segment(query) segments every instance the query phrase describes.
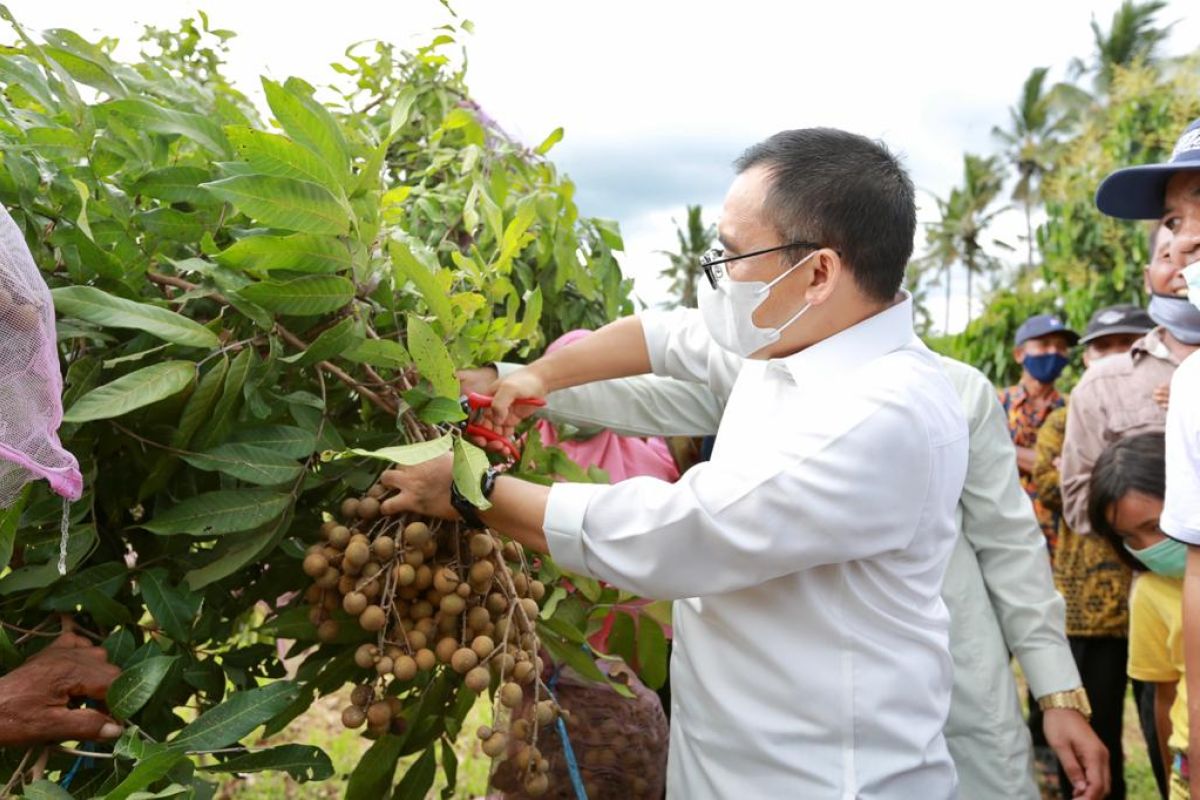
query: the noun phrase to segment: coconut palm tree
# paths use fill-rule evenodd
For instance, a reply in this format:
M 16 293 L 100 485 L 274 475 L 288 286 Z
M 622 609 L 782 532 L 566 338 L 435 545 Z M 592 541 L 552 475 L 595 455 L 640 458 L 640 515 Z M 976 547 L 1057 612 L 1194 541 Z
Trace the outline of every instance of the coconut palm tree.
M 1071 84 L 1060 83 L 1046 89 L 1047 67 L 1034 68 L 1025 81 L 1017 104 L 1009 108 L 1010 123 L 1008 129 L 993 127 L 993 135 L 1004 144 L 1004 154 L 1016 172 L 1018 178 L 1010 197 L 1022 205 L 1025 214 L 1027 254 L 1026 268 L 1032 270 L 1034 261 L 1033 209 L 1040 204 L 1040 188 L 1043 177 L 1052 169 L 1061 147 L 1061 137 L 1072 129 L 1091 98 L 1084 92 Z
M 1159 12 L 1167 6 L 1166 0 L 1148 0 L 1144 2 L 1126 1 L 1114 12 L 1109 30 L 1103 31 L 1093 16 L 1091 23 L 1095 49 L 1091 62 L 1075 59 L 1071 65 L 1075 75 L 1092 74 L 1096 93 L 1106 94 L 1111 84 L 1117 67 L 1127 67 L 1137 62 L 1153 64 L 1157 61 L 1159 47 L 1167 38 L 1174 23 L 1161 27 L 1156 27 L 1156 18 Z
M 949 326 L 952 269 L 960 263 L 966 272 L 968 316 L 973 306 L 974 280 L 976 276 L 994 272 L 1003 263 L 984 248 L 986 231 L 997 216 L 1008 208 L 991 208 L 1003 186 L 1003 170 L 999 157 L 964 154 L 962 185 L 952 188 L 946 199 L 935 197 L 940 219 L 926 225 L 927 252 L 925 257 L 932 267 L 936 267 L 945 281 L 946 301 L 946 330 Z M 993 239 L 991 245 L 1012 249 L 1002 242 Z
M 698 205 L 688 205 L 686 226 L 682 227 L 674 220 L 678 241 L 678 252 L 658 251 L 669 259 L 670 265 L 659 274 L 671 280 L 670 293 L 679 299 L 667 305 L 695 308 L 697 304 L 696 284 L 701 275 L 699 264 L 700 257 L 713 246 L 717 235 L 716 224 L 704 224 L 702 217 L 702 207 Z

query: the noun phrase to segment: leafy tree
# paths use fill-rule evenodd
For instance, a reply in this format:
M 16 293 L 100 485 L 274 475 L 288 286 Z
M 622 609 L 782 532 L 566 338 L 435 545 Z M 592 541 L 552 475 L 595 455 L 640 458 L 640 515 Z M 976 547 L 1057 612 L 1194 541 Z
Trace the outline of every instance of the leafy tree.
M 945 283 L 947 323 L 948 330 L 951 289 L 951 270 L 960 263 L 966 272 L 968 314 L 973 306 L 973 281 L 975 276 L 994 272 L 1000 265 L 1000 261 L 985 249 L 985 237 L 988 226 L 1005 208 L 995 209 L 991 208 L 1003 186 L 1003 173 L 999 158 L 966 154 L 964 158 L 962 185 L 952 188 L 947 198 L 935 198 L 941 218 L 926 225 L 927 252 L 925 258 L 939 269 Z M 1003 243 L 993 240 L 993 244 L 1006 247 Z
M 1072 63 L 1072 70 L 1077 76 L 1091 74 L 1096 91 L 1101 94 L 1107 93 L 1111 87 L 1117 69 L 1131 67 L 1138 63 L 1152 66 L 1156 63 L 1159 47 L 1167 38 L 1173 23 L 1161 28 L 1156 25 L 1158 13 L 1167 6 L 1166 0 L 1148 0 L 1144 2 L 1125 0 L 1113 14 L 1109 29 L 1103 30 L 1093 16 L 1090 24 L 1095 48 L 1090 61 L 1075 59 Z
M 670 263 L 660 274 L 671 280 L 670 293 L 679 300 L 669 302 L 668 306 L 681 306 L 695 309 L 697 305 L 697 282 L 703 275 L 698 263 L 706 251 L 712 248 L 717 236 L 716 224 L 704 224 L 701 205 L 688 205 L 687 210 L 686 226 L 682 227 L 675 221 L 678 249 L 674 252 L 658 251 L 667 257 Z
M 19 41 L 0 50 L 0 191 L 53 292 L 66 371 L 62 441 L 81 460 L 86 493 L 70 510 L 66 578 L 56 572 L 60 505 L 40 483 L 0 517 L 0 665 L 12 667 L 44 643 L 67 613 L 132 676 L 114 685 L 108 703 L 130 726 L 112 754 L 74 776 L 72 795 L 126 797 L 144 791 L 213 795 L 205 773 L 283 768 L 301 780 L 330 776 L 329 758 L 315 748 L 290 745 L 250 754 L 237 744 L 256 728 L 277 733 L 314 700 L 366 675 L 352 657 L 368 635 L 352 626 L 321 642 L 295 594 L 307 584 L 299 568 L 328 510 L 370 487 L 382 464 L 362 457 L 324 460 L 321 454 L 440 440 L 461 417 L 454 368 L 534 353 L 563 330 L 599 325 L 631 308 L 615 254 L 623 246 L 615 223 L 583 216 L 573 201 L 574 187 L 546 158 L 562 129 L 532 149 L 512 140 L 474 104 L 452 50 L 461 28 L 449 28 L 412 53 L 379 42 L 357 45 L 335 66 L 334 99 L 324 104 L 305 80 L 263 81 L 271 124 L 219 72 L 230 33 L 186 20 L 178 31 L 148 30 L 140 58 L 126 64 L 113 58 L 114 39 L 92 42 L 61 28 L 34 39 L 0 6 Z M 380 737 L 350 778 L 349 798 L 388 794 L 400 755 L 424 753 L 404 790 L 422 797 L 434 778 L 434 749 L 453 739 L 474 699 L 456 674 L 439 667 L 400 690 L 408 732 Z M 569 597 L 550 558 L 540 558 L 533 574 L 548 586 L 538 633 L 545 648 L 585 675 L 600 676 L 580 644 L 620 593 L 580 579 Z M 587 480 L 567 459 L 533 441 L 518 468 L 539 481 L 556 474 Z M 469 487 L 482 455 L 456 439 L 456 467 Z M 287 681 L 274 647 L 285 638 L 303 658 L 295 678 Z M 0 752 L 0 780 L 20 784 L 23 753 Z M 51 748 L 45 774 L 60 777 L 75 759 Z M 646 663 L 665 665 L 665 648 L 650 648 Z M 442 758 L 448 784 L 454 783 L 453 759 Z M 213 751 L 202 772 L 191 755 Z

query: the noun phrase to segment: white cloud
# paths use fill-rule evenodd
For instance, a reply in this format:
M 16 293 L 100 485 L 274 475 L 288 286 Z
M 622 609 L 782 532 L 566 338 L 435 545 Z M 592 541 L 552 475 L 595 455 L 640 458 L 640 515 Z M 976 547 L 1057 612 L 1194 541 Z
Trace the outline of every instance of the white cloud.
M 685 204 L 700 202 L 715 216 L 731 160 L 742 147 L 787 126 L 831 125 L 882 138 L 905 157 L 919 188 L 942 194 L 960 176 L 962 151 L 991 151 L 991 126 L 1004 121 L 1031 67 L 1050 66 L 1061 72 L 1069 58 L 1091 53 L 1090 16 L 1105 26 L 1120 0 L 1015 0 L 997 5 L 947 0 L 911 3 L 855 2 L 827 3 L 742 0 L 735 4 L 618 0 L 590 5 L 549 0 L 461 0 L 453 6 L 477 26 L 468 42 L 471 86 L 479 102 L 514 135 L 535 142 L 561 124 L 568 134 L 553 156 L 578 182 L 583 213 L 617 218 L 625 229 L 628 251 L 623 262 L 647 300 L 656 300 L 655 274 L 662 264 L 652 251 L 674 245 L 671 215 L 682 215 Z M 236 29 L 229 70 L 243 88 L 256 86 L 259 73 L 282 77 L 294 74 L 319 82 L 332 78 L 327 66 L 355 41 L 378 38 L 414 45 L 449 17 L 436 0 L 282 4 L 228 0 L 203 2 L 215 26 Z M 68 27 L 86 35 L 113 35 L 133 42 L 143 22 L 165 27 L 194 12 L 195 4 L 157 0 L 57 0 L 52 3 L 17 3 L 12 10 L 31 28 Z M 1172 33 L 1173 53 L 1200 39 L 1200 20 L 1182 19 Z M 1000 226 L 1013 245 L 1024 224 L 1019 217 Z M 1160 15 L 1164 22 L 1181 18 L 1185 5 L 1177 2 Z M 921 217 L 928 220 L 933 204 L 923 195 Z

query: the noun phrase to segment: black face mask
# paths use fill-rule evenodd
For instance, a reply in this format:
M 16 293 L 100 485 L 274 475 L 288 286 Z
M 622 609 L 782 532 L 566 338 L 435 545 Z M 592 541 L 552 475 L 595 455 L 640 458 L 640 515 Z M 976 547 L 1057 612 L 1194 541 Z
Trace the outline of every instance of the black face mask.
M 1147 310 L 1152 320 L 1165 328 L 1180 342 L 1190 345 L 1200 345 L 1200 311 L 1185 298 L 1159 294 L 1152 294 Z

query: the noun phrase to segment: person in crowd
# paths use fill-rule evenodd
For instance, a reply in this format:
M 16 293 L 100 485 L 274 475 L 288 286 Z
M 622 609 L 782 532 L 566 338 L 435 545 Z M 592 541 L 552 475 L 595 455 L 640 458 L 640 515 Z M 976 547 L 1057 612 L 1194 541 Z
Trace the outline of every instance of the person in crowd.
M 1055 582 L 1066 603 L 1066 629 L 1072 652 L 1093 710 L 1092 726 L 1108 749 L 1112 779 L 1111 799 L 1119 800 L 1125 796 L 1122 737 L 1127 684 L 1124 667 L 1127 659 L 1128 599 L 1131 571 L 1107 541 L 1094 536 L 1078 536 L 1060 515 L 1056 550 L 1053 566 Z M 1081 341 L 1085 369 L 1128 352 L 1135 341 L 1155 326 L 1144 310 L 1131 304 L 1102 308 L 1092 315 Z M 1061 512 L 1060 465 L 1069 405 L 1052 411 L 1040 429 L 1037 438 L 1033 476 L 1042 505 L 1053 512 Z M 1070 797 L 1069 776 L 1062 770 L 1060 778 L 1064 795 Z
M 1169 796 L 1173 800 L 1189 799 L 1187 761 L 1188 721 L 1182 622 L 1182 583 L 1187 557 L 1186 546 L 1166 536 L 1159 527 L 1165 492 L 1164 437 L 1161 433 L 1146 433 L 1116 441 L 1105 450 L 1095 464 L 1089 496 L 1089 516 L 1093 530 L 1112 547 L 1131 566 L 1139 571 L 1130 602 L 1128 675 L 1153 687 L 1156 730 L 1161 749 L 1150 756 L 1160 761 L 1169 775 Z
M 1023 369 L 1018 383 L 1000 390 L 1000 401 L 1007 415 L 1009 432 L 1016 449 L 1018 469 L 1023 487 L 1032 502 L 1052 557 L 1057 530 L 1057 514 L 1041 505 L 1033 478 L 1034 450 L 1038 431 L 1052 411 L 1064 405 L 1064 399 L 1054 385 L 1069 362 L 1070 349 L 1079 341 L 1079 335 L 1068 328 L 1058 316 L 1051 314 L 1030 316 L 1018 329 L 1015 338 L 1013 357 Z
M 83 741 L 116 739 L 124 728 L 107 714 L 93 708 L 71 707 L 71 703 L 84 699 L 104 700 L 109 686 L 121 670 L 109 662 L 106 651 L 80 635 L 68 631 L 61 634 L 46 647 L 0 678 L 0 747 L 26 747 L 36 744 L 72 740 Z
M 965 476 L 968 446 L 965 416 L 935 357 L 914 337 L 911 297 L 900 289 L 916 225 L 913 184 L 897 160 L 880 143 L 830 128 L 784 131 L 749 149 L 739 160 L 718 230 L 722 251 L 705 257 L 700 311 L 650 312 L 620 320 L 498 381 L 487 423 L 506 436 L 534 409 L 517 400 L 584 383 L 651 372 L 705 384 L 726 403 L 712 460 L 692 468 L 676 483 L 638 477 L 613 485 L 558 483 L 548 487 L 489 472 L 481 486 L 491 505 L 476 509 L 453 492 L 452 460 L 445 457 L 385 472 L 384 483 L 399 492 L 384 503 L 385 513 L 413 512 L 487 525 L 552 558 L 566 570 L 607 581 L 645 597 L 674 600 L 675 649 L 671 661 L 673 699 L 668 797 L 949 798 L 956 796 L 954 768 L 942 734 L 952 685 L 948 618 L 939 590 L 955 539 L 955 510 Z
M 1188 350 L 1182 353 L 1182 362 L 1170 377 L 1169 406 L 1166 412 L 1166 488 L 1161 527 L 1165 534 L 1190 545 L 1187 574 L 1184 584 L 1183 614 L 1189 697 L 1189 758 L 1195 760 L 1200 757 L 1200 708 L 1196 707 L 1200 693 L 1200 359 L 1186 357 L 1200 345 L 1200 245 L 1200 118 L 1186 127 L 1167 162 L 1120 169 L 1105 178 L 1098 189 L 1095 203 L 1101 212 L 1118 218 L 1152 220 L 1170 235 L 1169 260 L 1164 270 L 1172 279 L 1160 283 L 1150 304 L 1151 316 Z M 1192 794 L 1200 797 L 1200 776 L 1190 776 Z

